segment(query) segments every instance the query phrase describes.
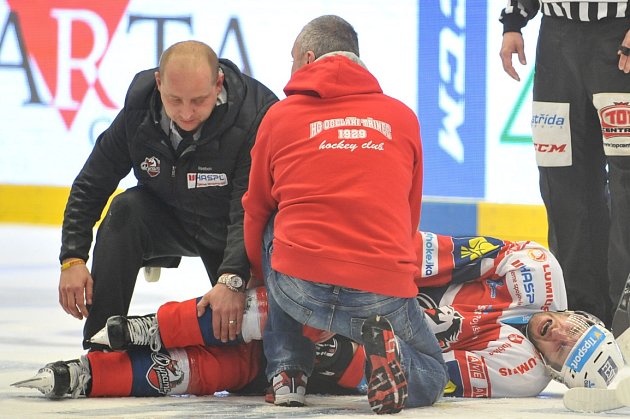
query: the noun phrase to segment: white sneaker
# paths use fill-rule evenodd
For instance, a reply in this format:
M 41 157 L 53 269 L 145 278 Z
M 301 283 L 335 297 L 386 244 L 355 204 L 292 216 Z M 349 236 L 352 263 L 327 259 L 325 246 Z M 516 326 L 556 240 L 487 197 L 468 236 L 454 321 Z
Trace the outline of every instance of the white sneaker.
M 159 281 L 161 272 L 161 268 L 159 267 L 148 267 L 148 266 L 143 268 L 144 273 L 144 277 L 147 282 L 155 282 Z
M 288 371 L 284 371 L 272 378 L 272 385 L 274 397 L 274 404 L 279 406 L 296 407 L 300 407 L 305 405 L 305 397 L 308 378 L 303 372 L 295 370 Z

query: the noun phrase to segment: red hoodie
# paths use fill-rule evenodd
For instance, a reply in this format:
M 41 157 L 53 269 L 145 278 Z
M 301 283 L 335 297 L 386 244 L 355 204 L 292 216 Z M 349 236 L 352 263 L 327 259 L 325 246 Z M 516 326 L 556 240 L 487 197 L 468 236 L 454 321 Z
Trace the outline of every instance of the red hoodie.
M 243 198 L 245 244 L 254 274 L 261 277 L 261 246 L 263 231 L 270 216 L 276 211 L 272 267 L 279 272 L 302 279 L 399 297 L 413 297 L 418 293 L 413 278 L 417 269 L 413 238 L 419 224 L 422 187 L 422 154 L 418 120 L 414 112 L 401 102 L 383 94 L 377 80 L 362 66 L 341 55 L 333 55 L 304 66 L 294 74 L 284 90 L 288 97 L 272 106 L 261 123 L 253 151 L 248 193 Z

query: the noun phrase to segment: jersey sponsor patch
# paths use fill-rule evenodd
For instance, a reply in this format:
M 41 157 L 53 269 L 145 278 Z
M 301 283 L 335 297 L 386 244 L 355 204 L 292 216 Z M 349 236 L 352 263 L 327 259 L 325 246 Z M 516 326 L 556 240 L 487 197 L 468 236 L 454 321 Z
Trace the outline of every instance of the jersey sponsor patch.
M 602 133 L 604 149 L 606 155 L 630 155 L 630 94 L 626 93 L 599 93 L 593 95 L 593 102 L 598 111 Z
M 466 360 L 469 377 L 470 387 L 470 393 L 468 396 L 472 398 L 489 398 L 491 395 L 489 383 L 489 379 L 487 367 L 483 358 L 471 352 L 467 352 Z
M 570 107 L 569 103 L 542 102 L 534 101 L 532 109 L 532 118 L 531 125 L 537 165 L 543 167 L 563 167 L 572 165 L 572 156 L 570 126 L 569 115 Z
M 545 253 L 542 249 L 532 248 L 534 249 L 530 249 L 526 252 L 530 259 L 531 259 L 538 262 L 542 262 L 546 261 L 547 257 Z
M 593 326 L 590 331 L 586 334 L 576 346 L 565 362 L 566 365 L 572 370 L 580 372 L 585 365 L 589 360 L 597 348 L 602 344 L 605 339 L 605 335 L 597 326 Z
M 227 175 L 223 173 L 187 173 L 187 179 L 188 189 L 211 187 L 220 187 L 228 185 Z
M 598 372 L 604 379 L 608 386 L 616 376 L 619 368 L 612 358 L 609 356 L 608 358 L 598 370 Z
M 422 277 L 428 277 L 436 275 L 439 273 L 438 266 L 438 254 L 439 248 L 437 235 L 430 232 L 421 232 L 423 239 L 423 250 L 421 264 L 422 273 L 421 273 Z
M 453 244 L 454 248 L 453 252 L 456 266 L 464 266 L 480 258 L 496 257 L 503 246 L 505 242 L 491 237 L 481 237 L 453 238 Z

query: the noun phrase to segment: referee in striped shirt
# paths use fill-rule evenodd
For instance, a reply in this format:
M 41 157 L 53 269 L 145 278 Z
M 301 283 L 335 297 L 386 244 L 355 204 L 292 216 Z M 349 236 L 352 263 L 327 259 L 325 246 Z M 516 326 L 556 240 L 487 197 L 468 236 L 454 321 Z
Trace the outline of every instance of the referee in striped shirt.
M 547 212 L 549 228 L 548 239 L 550 248 L 561 264 L 565 278 L 569 308 L 594 313 L 617 335 L 624 330 L 614 330 L 613 315 L 630 273 L 630 7 L 627 0 L 554 1 L 544 0 L 509 0 L 501 15 L 504 31 L 500 54 L 505 72 L 519 82 L 521 78 L 511 63 L 514 53 L 521 64 L 526 65 L 522 28 L 540 11 L 542 16 L 536 54 L 533 94 L 532 121 L 532 135 L 540 177 L 540 190 Z

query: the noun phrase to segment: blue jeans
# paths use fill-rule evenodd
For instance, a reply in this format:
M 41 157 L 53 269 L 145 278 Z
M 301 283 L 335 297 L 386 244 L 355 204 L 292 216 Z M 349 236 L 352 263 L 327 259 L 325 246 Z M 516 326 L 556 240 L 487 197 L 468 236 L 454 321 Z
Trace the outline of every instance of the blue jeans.
M 376 314 L 380 314 L 389 320 L 398 339 L 402 367 L 408 382 L 408 398 L 406 407 L 428 406 L 436 402 L 442 394 L 448 380 L 447 371 L 438 342 L 426 322 L 424 313 L 415 298 L 399 298 L 302 280 L 273 270 L 270 264 L 272 251 L 273 218 L 267 228 L 263 242 L 263 267 L 268 298 L 268 317 L 263 336 L 264 351 L 268 362 L 266 372 L 269 380 L 282 371 L 299 370 L 311 376 L 315 355 L 313 342 L 302 334 L 303 325 L 334 332 L 348 337 L 359 343 L 363 343 L 361 331 L 364 320 Z

